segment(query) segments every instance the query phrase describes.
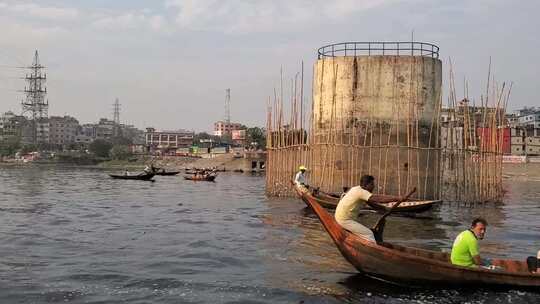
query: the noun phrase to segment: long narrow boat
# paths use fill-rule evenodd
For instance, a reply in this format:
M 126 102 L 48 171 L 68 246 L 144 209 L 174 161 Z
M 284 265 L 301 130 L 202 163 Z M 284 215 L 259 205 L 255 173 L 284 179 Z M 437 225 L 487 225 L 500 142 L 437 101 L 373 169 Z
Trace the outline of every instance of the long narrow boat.
M 443 202 L 440 200 L 412 200 L 403 202 L 398 206 L 394 212 L 411 212 L 418 213 L 426 211 L 432 208 L 434 205 Z M 336 208 L 339 201 L 339 197 L 327 194 L 322 192 L 318 192 L 317 194 L 312 194 L 315 200 L 322 206 L 326 208 L 332 209 Z M 381 211 L 388 211 L 392 207 L 395 202 L 380 204 L 370 203 L 366 203 L 373 209 Z M 296 192 L 300 194 L 302 190 L 301 187 L 294 185 Z
M 431 283 L 458 286 L 493 285 L 499 285 L 529 287 L 540 287 L 540 273 L 532 273 L 528 271 L 528 267 L 526 261 L 510 260 L 492 260 L 492 264 L 501 267 L 498 271 L 481 268 L 462 267 L 451 264 L 448 253 L 432 251 L 397 245 L 385 242 L 378 244 L 357 236 L 344 229 L 335 221 L 333 216 L 326 211 L 308 191 L 303 191 L 301 197 L 314 211 L 344 257 L 356 268 L 361 272 L 373 277 L 396 282 L 406 282 L 418 285 L 425 283 Z
M 180 171 L 175 171 L 161 172 L 157 171 L 159 172 L 155 172 L 155 175 L 162 176 L 171 176 L 176 175 L 180 173 Z
M 184 179 L 188 180 L 199 181 L 214 181 L 216 177 L 216 175 L 186 175 L 185 174 Z
M 153 178 L 155 174 L 152 173 L 148 174 L 130 175 L 120 175 L 110 174 L 108 175 L 114 179 L 134 180 L 143 180 L 147 181 L 152 179 Z

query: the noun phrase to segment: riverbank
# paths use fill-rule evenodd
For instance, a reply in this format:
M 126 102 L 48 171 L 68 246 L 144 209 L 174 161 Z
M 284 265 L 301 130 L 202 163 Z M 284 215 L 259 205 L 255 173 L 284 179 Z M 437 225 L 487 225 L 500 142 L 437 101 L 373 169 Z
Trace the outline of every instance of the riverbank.
M 127 170 L 133 171 L 140 170 L 151 163 L 156 167 L 163 168 L 167 170 L 182 170 L 188 168 L 210 168 L 214 167 L 228 171 L 233 171 L 243 169 L 243 158 L 236 158 L 231 154 L 219 154 L 212 157 L 204 157 L 206 158 L 183 156 L 185 157 L 173 156 L 162 156 L 158 157 L 150 156 L 140 156 L 132 158 L 128 160 L 104 160 L 98 161 L 92 163 L 84 162 L 79 163 L 70 161 L 52 160 L 42 160 L 30 162 L 24 162 L 12 160 L 8 161 L 0 162 L 1 166 L 24 166 L 41 164 L 52 165 L 78 165 L 86 167 L 93 167 L 106 169 Z
M 152 163 L 155 167 L 162 168 L 168 171 L 180 171 L 189 168 L 211 168 L 215 167 L 221 170 L 229 171 L 233 171 L 242 169 L 244 164 L 242 158 L 234 158 L 234 156 L 230 154 L 220 154 L 206 158 L 194 157 L 162 156 L 158 157 L 146 156 L 139 157 L 135 160 L 112 160 L 99 163 L 96 167 L 107 169 L 115 169 L 122 170 L 126 169 L 131 170 L 142 170 L 147 165 Z

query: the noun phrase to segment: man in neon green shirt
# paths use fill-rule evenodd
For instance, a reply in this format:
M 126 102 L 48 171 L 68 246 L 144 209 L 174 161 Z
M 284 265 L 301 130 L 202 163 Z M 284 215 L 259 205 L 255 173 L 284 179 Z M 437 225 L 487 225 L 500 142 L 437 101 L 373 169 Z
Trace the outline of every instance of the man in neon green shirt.
M 478 241 L 483 239 L 486 231 L 487 221 L 482 218 L 477 218 L 473 220 L 470 229 L 462 232 L 457 236 L 453 244 L 451 255 L 451 262 L 455 265 L 469 267 L 475 267 L 483 265 L 482 260 L 480 257 Z

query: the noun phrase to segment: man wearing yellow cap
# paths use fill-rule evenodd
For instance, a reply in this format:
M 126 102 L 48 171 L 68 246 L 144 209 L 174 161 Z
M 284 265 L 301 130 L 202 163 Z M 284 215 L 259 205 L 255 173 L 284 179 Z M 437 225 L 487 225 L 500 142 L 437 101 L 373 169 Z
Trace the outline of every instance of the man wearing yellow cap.
M 306 167 L 302 165 L 302 166 L 299 167 L 299 172 L 297 172 L 297 173 L 294 180 L 295 185 L 307 187 L 309 187 L 307 183 L 305 175 Z

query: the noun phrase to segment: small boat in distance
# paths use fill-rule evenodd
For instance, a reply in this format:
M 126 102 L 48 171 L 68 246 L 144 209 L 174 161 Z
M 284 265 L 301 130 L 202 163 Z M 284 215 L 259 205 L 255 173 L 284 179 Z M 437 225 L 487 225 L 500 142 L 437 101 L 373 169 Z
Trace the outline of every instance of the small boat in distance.
M 491 260 L 492 265 L 499 266 L 495 270 L 479 267 L 464 267 L 451 264 L 450 257 L 448 253 L 403 246 L 385 242 L 379 243 L 372 242 L 353 234 L 345 229 L 335 221 L 334 217 L 321 206 L 309 191 L 301 192 L 301 198 L 312 208 L 345 259 L 361 272 L 369 276 L 384 280 L 402 283 L 408 283 L 418 286 L 428 283 L 456 286 L 479 286 L 490 285 L 513 286 L 536 288 L 540 287 L 540 273 L 530 273 L 526 261 L 498 259 Z
M 409 212 L 418 213 L 426 211 L 432 208 L 434 205 L 443 202 L 440 200 L 410 200 L 401 203 L 394 212 Z M 340 199 L 338 195 L 333 195 L 319 191 L 314 193 L 312 192 L 311 194 L 316 201 L 323 207 L 331 209 L 335 209 Z M 380 204 L 378 204 L 367 202 L 370 208 L 379 211 L 388 211 L 392 207 L 395 202 Z M 296 185 L 294 185 L 295 189 L 299 196 L 301 196 L 300 192 L 305 191 Z
M 154 175 L 163 176 L 171 176 L 176 175 L 180 173 L 180 171 L 167 171 L 169 172 L 163 171 L 158 171 L 154 173 L 156 174 Z
M 216 177 L 216 175 L 209 175 L 211 174 L 205 175 L 199 175 L 195 174 L 193 175 L 186 175 L 185 174 L 184 179 L 188 180 L 199 181 L 214 181 Z
M 109 174 L 110 177 L 114 179 L 134 180 L 142 180 L 147 181 L 152 180 L 152 178 L 156 175 L 152 173 L 140 173 L 142 174 L 134 175 L 121 175 Z

